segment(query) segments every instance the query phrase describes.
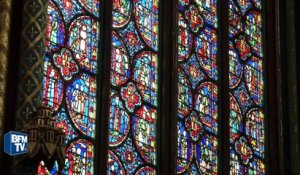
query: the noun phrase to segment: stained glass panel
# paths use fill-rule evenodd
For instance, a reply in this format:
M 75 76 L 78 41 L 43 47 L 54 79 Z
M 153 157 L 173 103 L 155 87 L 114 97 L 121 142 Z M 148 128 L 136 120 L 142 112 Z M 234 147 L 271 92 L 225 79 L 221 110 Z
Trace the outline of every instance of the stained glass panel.
M 229 76 L 230 98 L 230 167 L 231 174 L 256 175 L 266 174 L 265 165 L 265 149 L 264 142 L 265 140 L 264 125 L 263 94 L 264 96 L 263 63 L 262 38 L 262 0 L 229 0 Z
M 156 174 L 157 158 L 157 124 L 158 72 L 158 0 L 113 0 L 113 19 L 111 70 L 110 112 L 109 121 L 109 133 L 108 138 L 109 144 L 108 157 L 107 174 L 134 174 L 138 175 L 151 174 Z
M 158 0 L 114 0 L 112 13 L 113 19 L 111 70 L 110 79 L 111 88 L 110 92 L 109 141 L 107 174 L 156 174 L 157 160 L 157 116 L 158 94 L 158 32 Z M 44 72 L 43 105 L 52 108 L 57 122 L 57 126 L 65 131 L 67 148 L 66 155 L 66 165 L 61 174 L 93 174 L 93 151 L 95 135 L 97 74 L 98 74 L 99 14 L 100 2 L 96 0 L 49 0 L 46 36 L 46 48 Z M 179 0 L 178 7 L 178 101 L 177 130 L 178 134 L 177 169 L 177 174 L 217 174 L 218 166 L 218 107 L 218 92 L 217 83 L 218 79 L 217 54 L 217 31 L 218 27 L 217 10 L 217 0 Z M 264 121 L 263 98 L 264 92 L 263 69 L 261 0 L 229 0 L 229 65 L 230 109 L 230 158 L 231 174 L 265 174 L 264 153 Z M 41 162 L 39 169 L 39 174 L 57 174 L 57 165 L 51 170 L 47 170 Z
M 99 20 L 99 0 L 49 0 L 46 33 L 46 49 L 44 71 L 43 104 L 44 106 L 52 108 L 54 112 L 54 118 L 56 119 L 57 127 L 62 128 L 66 135 L 66 142 L 67 147 L 66 154 L 65 166 L 61 173 L 66 174 L 80 175 L 83 174 L 88 175 L 93 174 L 94 165 L 93 160 L 94 155 L 93 151 L 95 135 L 95 131 L 96 109 L 96 95 L 98 67 L 97 62 L 98 62 Z M 43 165 L 42 161 L 37 172 L 40 174 L 58 174 L 57 165 L 51 170 L 47 170 Z
M 178 129 L 177 164 L 177 174 L 193 175 L 208 174 L 217 174 L 218 166 L 218 143 L 217 139 L 218 131 L 218 111 L 217 107 L 218 99 L 217 100 L 218 93 L 217 82 L 218 73 L 216 61 L 217 57 L 217 0 L 179 0 L 178 9 L 178 66 L 178 120 L 177 131 Z

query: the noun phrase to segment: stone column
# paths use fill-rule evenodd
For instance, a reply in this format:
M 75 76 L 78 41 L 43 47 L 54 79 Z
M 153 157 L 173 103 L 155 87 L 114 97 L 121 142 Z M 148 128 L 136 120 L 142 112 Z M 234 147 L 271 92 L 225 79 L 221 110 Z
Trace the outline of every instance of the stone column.
M 19 61 L 19 70 L 18 81 L 16 105 L 16 119 L 15 130 L 22 130 L 30 117 L 33 117 L 33 115 L 42 104 L 43 73 L 45 50 L 46 26 L 48 0 L 23 0 L 22 22 L 21 41 L 21 47 Z M 11 174 L 27 174 L 29 175 L 37 173 L 37 165 L 35 165 L 31 162 L 27 161 L 20 161 L 23 159 L 20 157 L 15 157 L 13 163 Z
M 12 0 L 2 0 L 0 4 L 0 56 L 0 157 L 2 157 L 3 144 L 3 138 L 2 138 L 4 130 L 5 102 L 6 86 L 7 78 L 7 74 L 9 50 L 9 40 L 10 30 L 11 14 Z M 0 164 L 2 165 L 2 160 L 0 160 Z
M 9 38 L 10 32 L 11 14 L 12 0 L 2 0 L 0 4 L 0 56 L 0 157 L 2 157 L 3 143 L 2 145 L 3 141 L 2 139 L 4 129 L 5 103 L 6 85 L 7 77 L 7 73 L 9 50 Z M 2 165 L 2 163 L 0 160 L 0 164 Z
M 286 113 L 283 117 L 287 119 L 285 120 L 287 128 L 283 131 L 288 133 L 287 143 L 287 149 L 290 155 L 285 155 L 288 157 L 287 168 L 287 174 L 296 175 L 300 175 L 300 151 L 299 116 L 299 111 L 298 107 L 299 101 L 299 95 L 300 95 L 298 91 L 299 87 L 299 83 L 297 77 L 299 71 L 297 63 L 299 63 L 299 57 L 297 57 L 297 40 L 296 41 L 297 34 L 297 30 L 296 26 L 298 22 L 296 18 L 296 11 L 300 9 L 296 9 L 296 0 L 288 0 L 284 1 L 286 9 L 285 14 L 285 19 L 282 23 L 286 28 L 285 36 L 286 40 L 285 46 L 286 48 L 286 55 L 282 58 L 286 63 L 286 77 L 283 77 L 287 80 L 285 85 L 287 90 L 284 98 L 287 100 Z
M 23 127 L 29 117 L 31 117 L 33 112 L 37 110 L 38 107 L 41 107 L 42 99 L 41 99 L 43 83 L 42 84 L 43 72 L 43 67 L 45 51 L 45 39 L 47 12 L 47 8 L 48 0 L 24 0 L 23 15 L 23 19 L 21 39 L 22 43 L 21 44 L 20 67 L 20 71 L 18 79 L 18 97 L 17 101 L 16 122 L 16 129 L 19 129 Z

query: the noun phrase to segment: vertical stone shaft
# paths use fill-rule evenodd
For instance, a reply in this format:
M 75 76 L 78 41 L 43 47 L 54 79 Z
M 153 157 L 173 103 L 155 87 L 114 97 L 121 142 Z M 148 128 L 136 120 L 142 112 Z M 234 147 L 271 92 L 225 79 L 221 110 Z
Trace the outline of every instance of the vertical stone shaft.
M 45 34 L 46 30 L 47 8 L 48 0 L 25 0 L 23 10 L 23 18 L 21 40 L 20 69 L 18 80 L 18 97 L 17 101 L 16 122 L 16 129 L 21 129 L 26 121 L 38 107 L 40 107 L 42 103 L 42 92 L 43 84 L 42 80 L 43 76 L 43 68 L 45 49 L 45 40 L 46 36 Z
M 6 89 L 8 60 L 9 52 L 9 38 L 10 32 L 11 16 L 12 0 L 2 0 L 0 4 L 0 56 L 0 157 L 2 157 L 3 143 L 2 145 L 3 142 L 2 138 L 4 129 L 5 103 L 5 95 Z M 0 164 L 2 164 L 1 160 Z

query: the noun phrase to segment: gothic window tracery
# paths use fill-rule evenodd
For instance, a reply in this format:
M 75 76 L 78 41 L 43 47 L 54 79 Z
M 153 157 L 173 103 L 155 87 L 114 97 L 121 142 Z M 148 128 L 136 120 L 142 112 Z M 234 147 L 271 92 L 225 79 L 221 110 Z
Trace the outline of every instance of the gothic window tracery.
M 101 58 L 100 42 L 101 34 L 101 0 L 50 0 L 48 7 L 44 69 L 43 105 L 53 109 L 58 128 L 62 128 L 66 135 L 66 162 L 62 174 L 92 174 L 99 165 L 95 165 L 95 143 L 103 138 L 97 138 L 96 124 L 100 117 L 108 117 L 108 150 L 101 150 L 107 153 L 107 174 L 157 174 L 159 161 L 158 142 L 159 117 L 166 117 L 159 115 L 160 101 L 164 96 L 160 96 L 160 66 L 164 58 L 159 55 L 162 48 L 160 44 L 162 34 L 160 20 L 161 0 L 112 0 L 112 22 L 111 41 L 111 45 L 110 58 Z M 219 85 L 220 69 L 218 64 L 219 42 L 219 25 L 222 20 L 218 18 L 218 4 L 222 0 L 178 0 L 176 11 L 178 15 L 177 28 L 177 36 L 174 40 L 177 44 L 177 51 L 178 75 L 176 79 L 178 92 L 177 97 L 177 130 L 177 141 L 176 170 L 177 174 L 219 174 L 219 146 L 222 141 L 219 137 L 220 113 Z M 230 166 L 232 174 L 265 174 L 265 170 L 264 97 L 262 25 L 262 2 L 258 0 L 229 0 L 229 36 L 228 46 L 229 78 L 230 134 Z M 99 116 L 97 88 L 102 86 L 98 78 L 102 76 L 99 71 L 102 65 L 100 59 L 111 59 L 109 82 L 110 86 L 109 99 L 109 116 Z M 47 171 L 40 163 L 39 173 L 57 174 L 57 166 Z

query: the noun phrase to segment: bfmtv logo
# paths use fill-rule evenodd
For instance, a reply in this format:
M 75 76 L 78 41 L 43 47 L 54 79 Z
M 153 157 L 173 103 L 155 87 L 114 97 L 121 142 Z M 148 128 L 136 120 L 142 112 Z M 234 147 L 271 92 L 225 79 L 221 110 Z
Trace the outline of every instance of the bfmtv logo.
M 17 155 L 24 154 L 28 152 L 28 134 L 14 131 L 10 131 L 4 135 L 4 152 L 12 156 Z

